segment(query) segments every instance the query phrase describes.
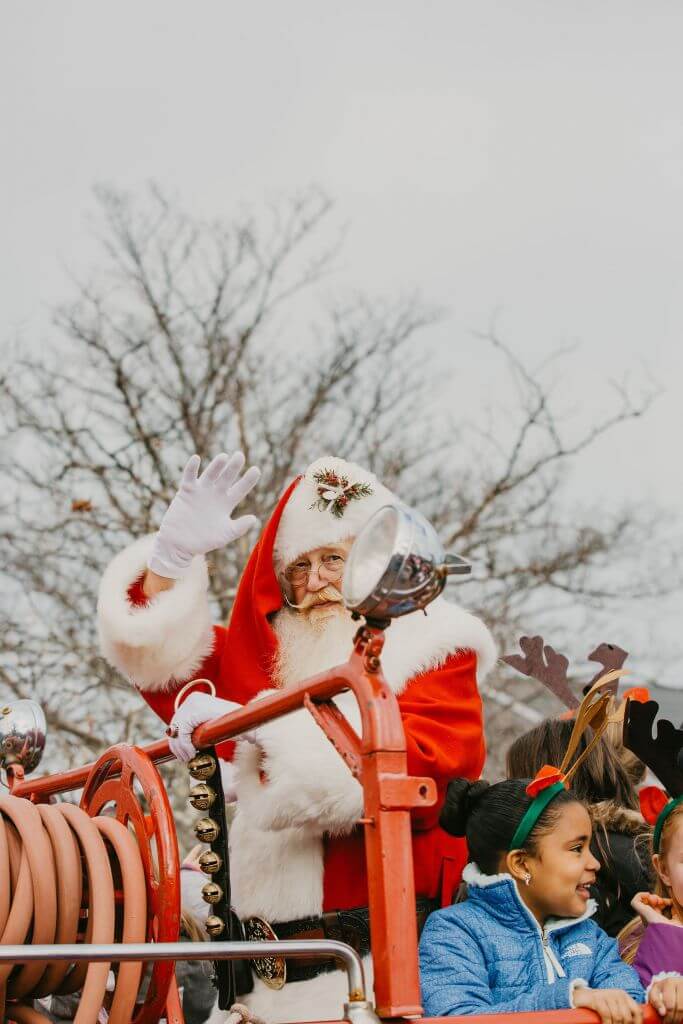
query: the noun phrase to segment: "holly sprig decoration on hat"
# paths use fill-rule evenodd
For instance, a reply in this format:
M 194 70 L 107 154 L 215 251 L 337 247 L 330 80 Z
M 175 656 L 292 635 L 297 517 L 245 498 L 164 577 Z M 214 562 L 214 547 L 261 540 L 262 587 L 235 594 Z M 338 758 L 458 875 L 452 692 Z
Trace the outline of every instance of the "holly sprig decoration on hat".
M 350 501 L 373 495 L 373 490 L 369 484 L 360 482 L 350 483 L 347 477 L 336 473 L 330 470 L 322 470 L 313 474 L 313 478 L 316 484 L 317 497 L 310 507 L 326 512 L 328 511 L 337 518 L 342 518 Z
M 576 712 L 576 718 L 563 760 L 559 766 L 545 765 L 541 767 L 526 788 L 526 793 L 533 799 L 520 822 L 511 841 L 510 850 L 521 849 L 541 815 L 552 799 L 564 789 L 569 788 L 572 777 L 599 741 L 609 724 L 623 719 L 625 707 L 623 703 L 615 712 L 609 713 L 612 702 L 610 686 L 623 674 L 624 670 L 615 670 L 600 677 L 582 700 Z M 583 734 L 589 727 L 594 735 L 576 760 L 572 763 Z

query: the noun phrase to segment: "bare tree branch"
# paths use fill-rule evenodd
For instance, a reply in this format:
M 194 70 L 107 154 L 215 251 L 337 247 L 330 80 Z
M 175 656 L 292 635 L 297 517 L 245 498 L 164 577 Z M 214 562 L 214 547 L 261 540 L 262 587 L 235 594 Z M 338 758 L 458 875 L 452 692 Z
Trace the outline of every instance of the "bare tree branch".
M 142 742 L 160 731 L 135 692 L 99 657 L 95 632 L 96 593 L 103 567 L 124 544 L 157 527 L 188 455 L 196 450 L 203 458 L 239 446 L 264 472 L 250 510 L 265 520 L 288 481 L 318 455 L 329 451 L 365 464 L 433 520 L 445 543 L 476 560 L 475 579 L 457 594 L 490 623 L 504 646 L 515 640 L 517 632 L 560 624 L 571 600 L 600 607 L 608 600 L 664 589 L 680 577 L 674 561 L 655 583 L 627 559 L 643 537 L 657 533 L 652 521 L 639 510 L 569 508 L 563 488 L 567 467 L 607 433 L 645 414 L 655 395 L 616 387 L 610 406 L 583 432 L 561 415 L 547 379 L 572 353 L 559 349 L 531 371 L 492 329 L 479 340 L 493 350 L 516 393 L 512 408 L 479 412 L 474 422 L 444 419 L 436 400 L 448 385 L 448 372 L 429 343 L 427 329 L 440 315 L 414 296 L 379 301 L 358 293 L 345 301 L 320 303 L 319 286 L 332 271 L 340 243 L 328 197 L 312 189 L 257 214 L 248 210 L 227 223 L 193 220 L 157 188 L 135 198 L 102 187 L 97 191 L 104 265 L 91 281 L 75 283 L 75 298 L 56 312 L 51 348 L 20 353 L 0 379 L 3 493 L 0 502 L 3 586 L 0 691 L 8 696 L 35 696 L 45 706 L 52 733 L 52 765 L 74 763 L 124 736 Z M 212 557 L 211 589 L 216 616 L 225 618 L 249 549 L 247 538 Z M 491 705 L 488 729 L 507 736 L 513 704 L 537 714 L 538 692 L 508 697 L 504 678 L 489 684 L 500 699 Z

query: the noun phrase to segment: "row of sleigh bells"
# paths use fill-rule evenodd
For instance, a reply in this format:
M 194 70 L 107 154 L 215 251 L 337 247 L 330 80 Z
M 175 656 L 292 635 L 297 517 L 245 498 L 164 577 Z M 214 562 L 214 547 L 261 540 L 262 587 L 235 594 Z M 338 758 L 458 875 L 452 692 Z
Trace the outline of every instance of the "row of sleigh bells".
M 209 753 L 199 753 L 188 764 L 188 769 L 192 778 L 200 781 L 190 789 L 189 803 L 197 810 L 206 811 L 211 809 L 217 798 L 217 793 L 207 782 L 215 775 L 217 768 L 216 759 Z M 221 834 L 220 824 L 214 818 L 206 816 L 196 821 L 194 825 L 194 831 L 197 838 L 202 843 L 213 844 Z M 223 866 L 222 859 L 218 853 L 212 850 L 206 850 L 199 856 L 199 865 L 202 871 L 211 876 L 220 871 Z M 202 898 L 211 906 L 220 902 L 224 896 L 223 889 L 213 879 L 202 886 Z M 213 913 L 206 919 L 205 928 L 211 938 L 219 938 L 225 930 L 226 922 Z
M 224 801 L 217 760 L 213 754 L 205 752 L 196 755 L 188 764 L 189 773 L 196 782 L 190 790 L 189 801 L 194 809 L 205 812 L 210 811 L 216 804 L 217 817 L 203 816 L 195 822 L 194 831 L 196 837 L 200 842 L 212 845 L 223 844 L 224 856 L 215 849 L 206 850 L 199 857 L 199 868 L 211 878 L 202 888 L 202 898 L 215 911 L 207 917 L 204 926 L 211 939 L 215 940 L 223 936 L 228 926 L 228 917 L 234 923 L 236 919 L 230 905 L 228 851 L 227 846 L 228 840 L 223 809 Z M 286 981 L 286 960 L 281 957 L 264 957 L 250 960 L 250 966 L 261 980 L 270 988 L 281 989 Z M 253 917 L 238 926 L 247 940 L 254 941 L 277 941 L 277 935 L 266 921 L 258 917 Z M 224 960 L 217 964 L 220 989 L 220 974 L 230 968 Z M 225 884 L 221 886 L 214 876 L 222 876 Z M 213 785 L 209 785 L 209 780 L 215 780 Z

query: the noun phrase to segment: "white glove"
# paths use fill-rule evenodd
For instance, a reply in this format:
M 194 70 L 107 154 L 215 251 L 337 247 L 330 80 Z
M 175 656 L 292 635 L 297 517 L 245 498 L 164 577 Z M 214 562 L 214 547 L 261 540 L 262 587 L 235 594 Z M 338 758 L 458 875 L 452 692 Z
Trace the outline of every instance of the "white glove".
M 251 467 L 240 477 L 245 459 L 240 451 L 231 456 L 225 453 L 218 454 L 199 477 L 200 456 L 194 454 L 185 467 L 179 489 L 165 513 L 155 538 L 147 567 L 162 577 L 180 579 L 186 574 L 194 557 L 222 547 L 241 536 L 259 523 L 254 515 L 246 515 L 234 520 L 230 517 L 233 511 L 258 481 L 261 472 L 255 467 Z
M 178 733 L 169 737 L 169 748 L 177 759 L 185 763 L 192 759 L 197 753 L 191 739 L 194 729 L 205 722 L 235 711 L 243 706 L 236 702 L 222 699 L 203 692 L 193 691 L 183 702 L 175 713 L 170 724 L 170 731 Z M 245 739 L 251 742 L 255 742 L 254 732 L 241 733 L 239 739 Z
M 222 699 L 203 692 L 195 691 L 186 698 L 175 713 L 170 724 L 170 731 L 177 734 L 169 737 L 169 746 L 171 751 L 178 760 L 185 763 L 192 759 L 197 752 L 191 741 L 192 734 L 195 728 L 205 722 L 232 712 L 243 706 L 235 702 Z

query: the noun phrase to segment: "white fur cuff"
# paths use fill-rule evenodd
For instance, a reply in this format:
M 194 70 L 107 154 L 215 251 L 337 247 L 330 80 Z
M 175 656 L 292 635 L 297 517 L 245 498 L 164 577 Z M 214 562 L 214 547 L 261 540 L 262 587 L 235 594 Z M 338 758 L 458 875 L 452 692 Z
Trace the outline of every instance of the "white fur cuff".
M 657 982 L 671 978 L 680 978 L 681 976 L 680 972 L 672 971 L 663 971 L 653 976 L 646 990 L 646 998 L 649 998 L 650 993 L 653 986 Z
M 574 1009 L 574 993 L 576 989 L 581 987 L 588 988 L 589 986 L 588 982 L 584 979 L 576 978 L 571 981 L 569 987 L 569 999 L 570 1007 Z
M 146 570 L 148 557 L 154 540 L 154 535 L 145 537 L 126 548 L 113 559 L 105 571 L 101 582 L 98 603 L 98 629 L 102 654 L 118 670 L 142 690 L 155 691 L 168 689 L 174 684 L 190 679 L 213 648 L 214 638 L 208 602 L 208 572 L 203 558 L 195 557 L 187 575 L 170 589 L 159 594 L 145 606 L 133 607 L 128 598 L 128 589 Z

